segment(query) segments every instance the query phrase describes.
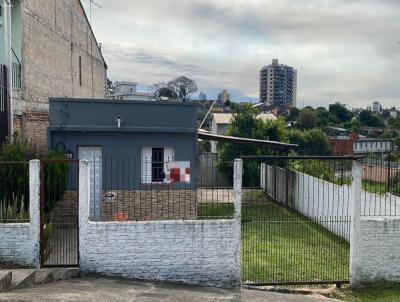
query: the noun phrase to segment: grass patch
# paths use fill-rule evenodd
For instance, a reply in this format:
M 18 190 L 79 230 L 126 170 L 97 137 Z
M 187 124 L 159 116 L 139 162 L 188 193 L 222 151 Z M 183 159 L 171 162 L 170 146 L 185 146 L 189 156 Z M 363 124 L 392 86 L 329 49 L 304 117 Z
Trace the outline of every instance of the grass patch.
M 371 181 L 362 181 L 362 189 L 366 191 L 374 193 L 383 195 L 386 194 L 388 187 L 386 183 L 375 182 Z
M 242 280 L 247 283 L 315 282 L 332 281 L 348 281 L 349 255 L 349 245 L 345 240 L 328 231 L 317 223 L 298 213 L 281 206 L 271 201 L 262 192 L 252 191 L 243 193 L 243 200 L 251 200 L 256 202 L 243 202 L 242 210 Z M 229 215 L 233 215 L 234 208 L 233 204 L 201 204 L 198 210 L 199 217 L 205 217 L 209 219 L 227 218 Z M 346 226 L 345 222 L 336 222 Z
M 353 291 L 347 286 L 342 289 L 337 289 L 332 296 L 332 298 L 340 299 L 345 301 L 358 302 L 371 302 L 375 301 L 386 302 L 391 302 L 400 301 L 400 284 L 382 284 L 373 287 L 367 288 L 362 289 L 357 291 Z

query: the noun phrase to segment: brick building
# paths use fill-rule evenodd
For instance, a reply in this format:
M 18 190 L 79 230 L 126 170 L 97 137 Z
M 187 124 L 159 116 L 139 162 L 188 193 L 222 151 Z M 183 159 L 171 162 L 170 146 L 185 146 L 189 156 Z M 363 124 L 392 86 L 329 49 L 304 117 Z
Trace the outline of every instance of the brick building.
M 8 0 L 0 0 L 2 8 L 0 27 L 0 41 L 5 41 L 0 48 L 0 62 L 6 71 L 5 75 L 9 80 L 9 86 L 13 88 L 3 99 L 4 107 L 8 112 L 7 117 L 8 133 L 19 132 L 31 144 L 41 149 L 47 149 L 48 103 L 49 97 L 103 98 L 105 94 L 105 89 L 107 66 L 81 3 L 79 0 L 31 0 L 27 1 L 11 0 L 11 6 L 7 4 Z M 11 52 L 6 46 L 10 44 Z M 7 85 L 1 85 L 4 90 Z

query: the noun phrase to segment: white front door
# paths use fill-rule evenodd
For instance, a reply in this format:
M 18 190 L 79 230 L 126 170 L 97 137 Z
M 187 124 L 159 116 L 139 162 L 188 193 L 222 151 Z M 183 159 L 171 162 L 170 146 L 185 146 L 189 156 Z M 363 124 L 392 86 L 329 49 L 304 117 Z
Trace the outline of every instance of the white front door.
M 79 146 L 78 149 L 78 156 L 80 160 L 88 160 L 90 163 L 90 211 L 89 215 L 91 220 L 101 220 L 101 208 L 102 186 L 102 148 L 94 146 Z

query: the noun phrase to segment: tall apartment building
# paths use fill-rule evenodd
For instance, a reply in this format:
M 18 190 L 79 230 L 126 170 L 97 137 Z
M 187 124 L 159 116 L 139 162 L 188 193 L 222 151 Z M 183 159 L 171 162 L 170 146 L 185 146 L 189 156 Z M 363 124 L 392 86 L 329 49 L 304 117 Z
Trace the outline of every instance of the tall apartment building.
M 47 149 L 48 101 L 50 97 L 93 98 L 104 98 L 105 94 L 107 66 L 81 3 L 79 0 L 31 0 L 27 1 L 15 0 L 0 0 L 0 136 L 0 146 L 4 141 L 6 136 L 18 131 L 29 143 L 41 149 Z
M 278 59 L 273 59 L 271 64 L 262 68 L 260 72 L 260 102 L 264 103 L 268 106 L 280 106 L 289 108 L 295 106 L 296 106 L 297 82 L 297 70 L 287 65 L 279 64 Z

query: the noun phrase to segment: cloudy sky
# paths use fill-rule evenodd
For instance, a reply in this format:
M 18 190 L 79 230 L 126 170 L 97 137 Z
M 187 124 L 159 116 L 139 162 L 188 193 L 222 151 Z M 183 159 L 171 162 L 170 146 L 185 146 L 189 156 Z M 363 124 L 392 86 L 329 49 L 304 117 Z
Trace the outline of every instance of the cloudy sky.
M 92 14 L 93 27 L 98 40 L 102 44 L 104 55 L 109 66 L 109 78 L 113 80 L 132 80 L 140 83 L 142 89 L 156 82 L 164 82 L 184 74 L 197 82 L 200 90 L 206 92 L 209 98 L 214 98 L 219 91 L 226 87 L 238 101 L 254 100 L 258 99 L 259 79 L 259 69 L 271 62 L 272 58 L 279 58 L 280 62 L 295 67 L 298 71 L 298 105 L 326 105 L 336 100 L 354 106 L 365 106 L 378 99 L 386 106 L 400 106 L 400 0 L 105 0 L 95 0 L 102 8 L 93 6 Z M 88 9 L 88 0 L 81 0 Z

